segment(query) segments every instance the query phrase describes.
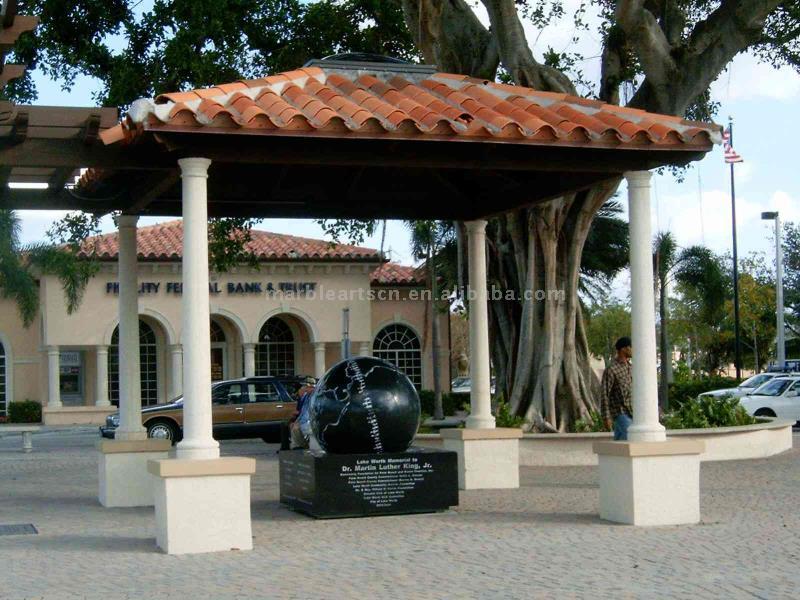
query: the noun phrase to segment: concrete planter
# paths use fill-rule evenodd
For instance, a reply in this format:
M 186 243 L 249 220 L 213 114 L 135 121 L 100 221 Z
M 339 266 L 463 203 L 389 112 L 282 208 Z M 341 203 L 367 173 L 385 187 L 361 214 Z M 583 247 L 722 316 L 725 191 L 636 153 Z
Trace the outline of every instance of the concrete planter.
M 700 461 L 715 461 L 763 458 L 779 454 L 792 448 L 792 422 L 775 420 L 768 423 L 744 426 L 706 429 L 671 430 L 667 432 L 669 438 L 676 440 L 696 440 L 704 442 L 705 449 L 700 456 Z M 592 466 L 598 464 L 598 458 L 593 449 L 594 442 L 612 440 L 611 433 L 584 433 L 580 434 L 526 434 L 519 441 L 519 460 L 521 466 Z M 419 434 L 414 442 L 418 445 L 429 447 L 442 447 L 442 440 L 438 434 Z

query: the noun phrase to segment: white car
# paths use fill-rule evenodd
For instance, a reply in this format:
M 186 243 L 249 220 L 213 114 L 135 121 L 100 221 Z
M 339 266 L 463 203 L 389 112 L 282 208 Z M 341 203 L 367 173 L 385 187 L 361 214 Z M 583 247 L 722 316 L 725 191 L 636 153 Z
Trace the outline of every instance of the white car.
M 730 396 L 736 398 L 740 398 L 754 393 L 756 389 L 771 380 L 784 374 L 781 373 L 768 373 L 764 372 L 753 376 L 742 382 L 736 387 L 732 388 L 715 390 L 702 393 L 700 396 L 710 396 L 715 397 Z
M 469 394 L 471 391 L 471 381 L 470 377 L 459 376 L 451 381 L 451 394 Z M 495 392 L 495 377 L 491 377 L 491 387 L 490 392 L 493 396 Z
M 747 396 L 740 398 L 740 403 L 751 416 L 761 416 L 774 417 L 794 421 L 800 421 L 800 377 L 796 376 L 792 377 L 783 376 L 772 379 Z

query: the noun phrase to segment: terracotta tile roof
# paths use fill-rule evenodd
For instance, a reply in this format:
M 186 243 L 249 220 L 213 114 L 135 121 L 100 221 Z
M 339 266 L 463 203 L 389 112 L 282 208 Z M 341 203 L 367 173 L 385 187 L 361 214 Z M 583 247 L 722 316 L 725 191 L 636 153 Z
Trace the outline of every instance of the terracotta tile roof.
M 253 251 L 260 260 L 284 261 L 288 260 L 381 262 L 379 250 L 343 244 L 333 244 L 324 240 L 312 239 L 257 230 L 251 230 L 252 241 L 246 247 Z M 183 237 L 182 220 L 174 220 L 150 226 L 139 227 L 137 233 L 138 256 L 140 260 L 155 261 L 167 261 L 178 260 L 182 257 Z M 116 260 L 119 250 L 117 233 L 110 233 L 87 239 L 86 243 L 95 246 L 95 250 L 100 260 Z
M 374 285 L 421 285 L 425 283 L 425 275 L 423 267 L 413 267 L 390 262 L 382 265 L 373 271 L 371 275 L 371 280 Z
M 493 140 L 528 144 L 608 147 L 709 148 L 712 143 L 721 143 L 721 127 L 712 124 L 691 122 L 672 116 L 655 114 L 563 94 L 545 92 L 458 75 L 409 69 L 371 68 L 362 64 L 347 69 L 317 61 L 317 65 L 250 81 L 239 81 L 205 89 L 165 94 L 135 101 L 121 124 L 102 133 L 105 144 L 131 139 L 145 131 L 166 131 L 219 132 L 264 135 L 312 135 L 342 137 L 390 137 L 424 139 Z

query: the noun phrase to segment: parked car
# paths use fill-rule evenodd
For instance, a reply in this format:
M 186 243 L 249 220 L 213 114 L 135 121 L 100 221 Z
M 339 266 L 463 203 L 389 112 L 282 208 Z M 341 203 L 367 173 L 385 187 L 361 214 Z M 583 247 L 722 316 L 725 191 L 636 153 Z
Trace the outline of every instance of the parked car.
M 774 362 L 770 362 L 768 368 L 768 372 L 780 374 L 781 373 L 791 373 L 800 372 L 800 359 L 788 359 L 785 360 L 783 369 Z
M 704 392 L 699 396 L 711 396 L 715 397 L 728 396 L 739 398 L 753 393 L 757 388 L 776 377 L 780 377 L 781 373 L 769 372 L 765 372 L 753 376 L 740 383 L 738 386 L 732 388 L 720 389 Z
M 740 403 L 751 416 L 757 416 L 775 417 L 795 421 L 800 421 L 800 376 L 775 377 L 761 386 L 751 394 L 740 398 Z
M 461 376 L 451 380 L 451 394 L 469 394 L 471 391 L 471 378 Z M 490 393 L 494 396 L 495 390 L 495 377 L 491 377 L 491 384 Z
M 276 377 L 250 377 L 213 383 L 211 392 L 212 402 L 213 436 L 217 439 L 261 438 L 268 443 L 277 443 L 281 441 L 281 429 L 296 412 L 296 399 L 290 395 L 281 379 Z M 171 440 L 173 444 L 182 438 L 183 410 L 183 396 L 167 404 L 149 406 L 142 409 L 142 422 L 150 438 Z M 119 423 L 119 412 L 107 417 L 105 426 L 99 428 L 102 437 L 114 439 Z M 288 378 L 289 386 L 295 378 Z

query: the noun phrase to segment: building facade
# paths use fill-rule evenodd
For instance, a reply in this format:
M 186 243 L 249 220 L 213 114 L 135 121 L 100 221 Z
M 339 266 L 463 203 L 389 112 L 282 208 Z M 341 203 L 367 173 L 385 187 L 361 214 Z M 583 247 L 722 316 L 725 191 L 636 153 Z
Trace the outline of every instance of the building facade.
M 318 377 L 341 358 L 344 312 L 348 313 L 350 348 L 353 355 L 375 355 L 398 365 L 419 389 L 433 388 L 431 320 L 433 316 L 423 279 L 415 268 L 383 262 L 377 250 L 254 230 L 249 247 L 258 258 L 258 267 L 242 266 L 223 273 L 211 273 L 209 290 L 212 379 L 219 380 L 249 375 L 312 375 Z M 46 424 L 101 423 L 119 399 L 117 233 L 90 239 L 101 262 L 100 270 L 89 283 L 79 308 L 69 315 L 60 282 L 53 276 L 40 277 L 40 310 L 35 323 L 25 329 L 13 300 L 0 300 L 0 417 L 6 414 L 8 402 L 30 399 L 41 401 Z M 174 221 L 137 230 L 141 390 L 143 406 L 163 403 L 181 395 L 183 381 L 181 291 L 182 222 Z M 444 389 L 449 387 L 448 320 L 440 314 L 440 368 Z

